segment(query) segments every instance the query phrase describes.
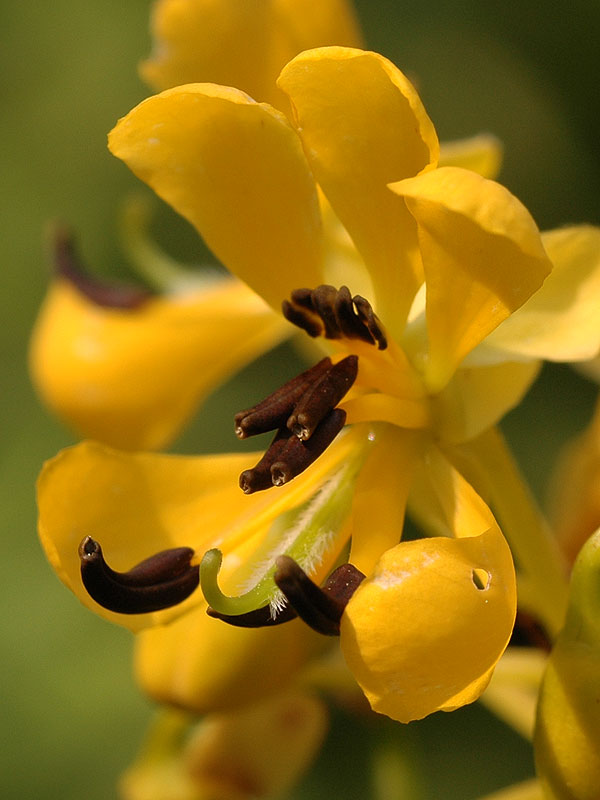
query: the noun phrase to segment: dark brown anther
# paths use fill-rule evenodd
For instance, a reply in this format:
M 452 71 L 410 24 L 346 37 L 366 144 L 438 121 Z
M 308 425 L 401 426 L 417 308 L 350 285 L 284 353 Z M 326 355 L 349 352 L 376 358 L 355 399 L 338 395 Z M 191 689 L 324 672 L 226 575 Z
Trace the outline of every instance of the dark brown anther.
M 300 618 L 316 631 L 325 635 L 339 635 L 341 618 L 345 607 L 365 576 L 351 564 L 343 564 L 331 574 L 323 587 L 317 586 L 294 560 L 288 556 L 284 555 L 277 558 L 274 580 Z
M 270 606 L 267 605 L 250 612 L 238 615 L 228 615 L 222 614 L 209 607 L 206 613 L 210 616 L 225 622 L 230 625 L 237 627 L 254 628 L 275 626 L 291 620 L 297 617 L 297 613 L 291 606 L 287 605 L 282 609 L 273 617 Z
M 325 327 L 325 337 L 329 339 L 340 339 L 342 334 L 340 327 L 335 311 L 335 304 L 338 292 L 334 286 L 328 285 L 319 285 L 312 293 L 312 300 L 314 309 L 322 321 Z
M 301 441 L 295 434 L 290 434 L 288 439 L 277 460 L 270 467 L 272 483 L 276 486 L 282 486 L 302 472 L 316 460 L 331 443 L 344 426 L 346 414 L 342 409 L 337 408 L 330 411 L 318 425 L 310 438 L 306 441 Z
M 292 413 L 287 421 L 287 427 L 300 439 L 304 441 L 309 440 L 320 421 L 330 412 L 344 396 L 352 386 L 356 378 L 358 370 L 358 356 L 350 355 L 340 361 L 325 372 L 321 378 L 306 391 L 295 406 Z
M 124 614 L 136 614 L 153 612 L 179 604 L 194 592 L 199 583 L 199 567 L 189 564 L 195 552 L 187 547 L 174 548 L 160 552 L 146 559 L 127 572 L 116 572 L 109 567 L 104 559 L 100 544 L 87 535 L 82 541 L 79 547 L 82 581 L 88 593 L 95 601 L 108 610 Z
M 66 279 L 72 284 L 86 297 L 98 306 L 127 310 L 132 310 L 140 307 L 152 297 L 152 293 L 140 287 L 106 282 L 91 276 L 82 263 L 76 250 L 74 238 L 71 232 L 63 227 L 57 227 L 53 234 L 53 250 L 54 266 L 56 274 Z
M 244 471 L 240 474 L 239 481 L 240 487 L 245 494 L 251 494 L 255 492 L 271 488 L 273 484 L 271 473 L 271 466 L 280 459 L 283 452 L 291 436 L 288 428 L 282 427 L 277 433 L 271 444 L 259 462 L 252 468 Z
M 321 321 L 318 316 L 310 311 L 287 300 L 283 300 L 282 305 L 282 314 L 289 322 L 303 330 L 311 337 L 315 338 L 323 334 L 323 326 Z
M 374 344 L 374 340 L 365 324 L 356 313 L 354 307 L 352 298 L 349 290 L 347 286 L 341 286 L 335 299 L 334 306 L 335 313 L 341 330 L 344 336 L 351 339 L 358 339 L 363 341 L 368 344 Z
M 387 341 L 384 329 L 368 301 L 359 295 L 351 296 L 348 287 L 343 286 L 338 290 L 329 285 L 320 285 L 313 290 L 299 289 L 292 292 L 290 301 L 284 300 L 282 306 L 284 316 L 291 322 L 307 332 L 313 337 L 323 335 L 331 340 L 343 338 L 358 339 L 370 344 L 377 344 L 380 350 L 387 348 Z
M 251 408 L 236 414 L 234 418 L 235 434 L 241 439 L 268 431 L 283 427 L 298 401 L 306 392 L 310 386 L 329 370 L 331 363 L 330 358 L 325 358 L 320 362 L 289 381 L 258 404 Z
M 373 311 L 371 304 L 363 297 L 356 295 L 353 299 L 358 315 L 365 324 L 371 334 L 378 345 L 378 349 L 383 350 L 387 348 L 387 338 L 380 321 Z

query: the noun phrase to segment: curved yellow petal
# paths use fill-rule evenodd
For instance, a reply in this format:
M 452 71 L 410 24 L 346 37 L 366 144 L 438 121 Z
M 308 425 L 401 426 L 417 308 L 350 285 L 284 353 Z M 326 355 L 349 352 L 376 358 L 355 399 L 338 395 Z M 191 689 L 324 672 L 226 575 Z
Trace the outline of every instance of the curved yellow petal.
M 148 625 L 161 623 L 201 602 L 202 596 L 198 591 L 177 608 L 145 615 L 119 615 L 103 609 L 90 598 L 81 583 L 78 545 L 87 534 L 101 543 L 108 565 L 118 571 L 126 571 L 152 554 L 171 547 L 190 546 L 202 552 L 221 542 L 224 530 L 238 518 L 264 504 L 259 495 L 248 497 L 240 491 L 237 481 L 238 475 L 258 454 L 223 455 L 200 457 L 174 456 L 146 453 L 133 454 L 116 451 L 94 442 L 84 442 L 60 453 L 45 465 L 38 481 L 39 534 L 48 558 L 60 578 L 86 606 L 108 619 L 138 630 Z
M 376 295 L 376 310 L 390 330 L 401 329 L 414 295 L 422 279 L 413 223 L 402 204 L 387 188 L 387 184 L 419 173 L 437 163 L 439 147 L 434 128 L 413 86 L 393 64 L 379 54 L 348 48 L 333 47 L 312 50 L 299 55 L 283 69 L 278 83 L 292 101 L 294 118 L 313 172 L 337 215 L 353 239 L 371 274 Z
M 82 435 L 125 449 L 159 449 L 172 440 L 205 397 L 230 375 L 288 335 L 289 325 L 239 280 L 225 279 L 194 293 L 150 300 L 137 309 L 125 310 L 102 307 L 89 300 L 65 280 L 55 281 L 49 291 L 33 331 L 30 354 L 30 369 L 35 386 L 47 406 Z
M 191 82 L 208 81 L 241 89 L 257 100 L 271 103 L 278 107 L 284 98 L 276 87 L 276 79 L 283 66 L 302 50 L 327 44 L 360 45 L 360 36 L 356 19 L 350 3 L 345 0 L 322 0 L 316 3 L 311 0 L 252 0 L 241 3 L 237 0 L 159 0 L 153 7 L 151 25 L 154 42 L 152 55 L 139 66 L 143 79 L 158 91 Z
M 495 179 L 500 171 L 503 153 L 503 147 L 501 141 L 492 134 L 482 133 L 471 137 L 458 140 L 441 142 L 439 166 L 447 166 L 460 167 L 473 171 L 486 178 Z
M 510 551 L 487 506 L 459 474 L 433 452 L 431 456 L 432 478 L 449 528 L 458 538 L 439 537 L 403 542 L 384 553 L 372 574 L 360 586 L 346 607 L 341 624 L 341 646 L 348 664 L 374 710 L 403 722 L 421 718 L 437 710 L 450 710 L 475 700 L 481 694 L 510 638 L 516 609 L 515 575 Z
M 455 373 L 450 381 L 432 401 L 433 427 L 443 441 L 456 443 L 472 439 L 496 423 L 521 401 L 539 373 L 542 363 L 536 360 L 526 362 L 512 362 L 476 367 L 462 367 Z
M 135 670 L 137 679 L 146 693 L 159 702 L 176 705 L 201 714 L 232 709 L 264 698 L 290 685 L 300 669 L 326 646 L 326 641 L 298 619 L 273 627 L 249 629 L 231 626 L 206 614 L 206 604 L 167 624 L 143 631 L 136 637 Z
M 150 453 L 128 453 L 115 450 L 95 442 L 85 442 L 63 451 L 46 463 L 38 480 L 39 534 L 48 558 L 60 578 L 86 606 L 106 618 L 135 630 L 164 623 L 203 602 L 200 590 L 175 608 L 144 615 L 124 615 L 107 611 L 90 598 L 81 583 L 78 546 L 86 535 L 101 543 L 108 565 L 118 571 L 126 571 L 149 556 L 164 549 L 182 546 L 192 547 L 200 558 L 208 549 L 219 548 L 225 557 L 219 580 L 225 579 L 224 591 L 229 594 L 240 592 L 240 582 L 247 583 L 257 565 L 255 559 L 265 555 L 263 544 L 275 520 L 286 512 L 300 507 L 316 494 L 325 481 L 356 453 L 357 437 L 351 433 L 343 436 L 297 479 L 273 490 L 246 495 L 239 489 L 239 474 L 257 462 L 262 453 L 243 453 L 238 455 L 178 456 Z
M 543 247 L 539 231 L 527 209 L 505 188 L 472 172 L 456 167 L 444 167 L 395 184 L 391 188 L 403 197 L 417 222 L 427 288 L 426 312 L 429 343 L 429 359 L 426 375 L 432 391 L 440 390 L 448 381 L 462 359 L 495 328 L 539 289 L 552 267 Z
M 141 103 L 119 122 L 109 136 L 109 148 L 160 196 L 195 226 L 218 258 L 279 311 L 282 299 L 299 286 L 316 286 L 321 282 L 322 258 L 321 221 L 316 187 L 297 136 L 284 115 L 267 105 L 256 103 L 240 91 L 210 84 L 192 84 L 168 90 Z
M 598 299 L 600 295 L 600 227 L 582 224 L 544 233 L 541 239 L 554 268 L 541 288 L 517 311 L 489 336 L 484 345 L 504 354 L 511 353 L 518 357 L 539 358 L 554 361 L 577 361 L 591 359 L 600 350 L 600 319 Z
M 358 478 L 352 505 L 352 540 L 349 561 L 365 574 L 371 573 L 382 553 L 398 544 L 402 536 L 407 496 L 410 488 L 414 464 L 418 450 L 419 438 L 412 432 L 385 425 L 379 427 L 379 433 Z

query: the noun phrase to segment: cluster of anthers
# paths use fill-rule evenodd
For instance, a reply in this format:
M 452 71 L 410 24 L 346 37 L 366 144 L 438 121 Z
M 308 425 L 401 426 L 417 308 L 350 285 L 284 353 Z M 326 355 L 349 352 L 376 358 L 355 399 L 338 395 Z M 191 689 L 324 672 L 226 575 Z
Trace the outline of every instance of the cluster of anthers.
M 247 494 L 285 484 L 301 473 L 323 453 L 344 426 L 347 414 L 337 406 L 354 383 L 358 370 L 358 355 L 349 355 L 334 364 L 328 357 L 289 381 L 256 405 L 235 415 L 235 433 L 241 439 L 276 429 L 276 435 L 260 461 L 240 475 L 240 487 Z M 193 562 L 195 554 L 191 548 L 176 548 L 153 555 L 127 572 L 114 572 L 105 561 L 99 543 L 87 536 L 79 547 L 82 580 L 90 596 L 107 609 L 124 614 L 148 613 L 176 605 L 189 597 L 199 584 L 199 566 Z M 280 624 L 298 616 L 317 631 L 326 635 L 337 635 L 343 610 L 354 592 L 365 576 L 351 564 L 343 564 L 332 573 L 321 587 L 317 586 L 291 557 L 283 555 L 276 558 L 274 580 L 288 602 L 274 617 L 268 605 L 243 614 L 226 615 L 209 608 L 208 614 L 238 627 L 257 627 Z M 359 295 L 352 297 L 347 287 L 322 285 L 314 289 L 297 289 L 282 304 L 283 315 L 291 322 L 314 337 L 357 339 L 383 350 L 388 346 L 385 331 L 368 301 Z

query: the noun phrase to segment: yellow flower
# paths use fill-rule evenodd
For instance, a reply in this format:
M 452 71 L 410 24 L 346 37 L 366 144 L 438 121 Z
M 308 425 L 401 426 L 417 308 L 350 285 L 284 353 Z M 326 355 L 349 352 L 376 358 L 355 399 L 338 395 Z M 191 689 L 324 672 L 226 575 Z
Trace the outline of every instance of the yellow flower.
M 233 713 L 225 713 L 197 721 L 191 720 L 184 713 L 172 710 L 163 711 L 156 720 L 139 757 L 123 776 L 120 787 L 123 800 L 245 800 L 250 798 L 279 796 L 288 790 L 308 764 L 322 742 L 326 726 L 326 714 L 322 704 L 316 697 L 298 692 L 287 692 L 261 704 Z
M 109 138 L 112 151 L 198 229 L 217 257 L 276 310 L 284 303 L 286 318 L 317 335 L 334 359 L 300 379 L 301 395 L 326 386 L 327 401 L 297 402 L 290 433 L 275 412 L 280 394 L 259 409 L 281 433 L 266 455 L 277 453 L 279 461 L 247 470 L 252 456 L 182 458 L 143 454 L 127 456 L 90 443 L 66 451 L 47 466 L 40 480 L 40 532 L 53 565 L 82 601 L 114 620 L 127 610 L 130 627 L 163 623 L 194 607 L 176 621 L 141 634 L 140 671 L 149 683 L 176 652 L 189 654 L 153 693 L 198 708 L 203 687 L 219 684 L 224 703 L 235 675 L 222 677 L 221 665 L 234 664 L 244 698 L 276 689 L 319 648 L 310 637 L 281 665 L 289 623 L 246 632 L 223 627 L 217 667 L 202 656 L 203 626 L 204 605 L 196 592 L 174 608 L 148 601 L 149 572 L 161 593 L 171 574 L 155 560 L 131 577 L 104 572 L 95 539 L 100 539 L 111 565 L 121 571 L 156 550 L 188 545 L 203 555 L 202 586 L 214 611 L 231 622 L 268 618 L 284 605 L 329 634 L 339 629 L 344 657 L 374 708 L 404 722 L 475 700 L 482 691 L 511 634 L 516 602 L 511 552 L 488 507 L 460 472 L 477 481 L 478 471 L 465 465 L 465 442 L 478 440 L 522 395 L 536 374 L 539 358 L 557 356 L 553 333 L 560 329 L 560 356 L 585 358 L 598 349 L 598 321 L 589 317 L 585 336 L 561 329 L 563 316 L 586 318 L 587 297 L 557 302 L 565 283 L 576 293 L 580 252 L 596 232 L 585 228 L 560 231 L 545 238 L 548 252 L 562 254 L 562 268 L 554 273 L 537 227 L 523 205 L 502 186 L 458 166 L 437 167 L 438 144 L 434 129 L 412 85 L 389 61 L 371 52 L 335 47 L 304 52 L 284 68 L 278 84 L 291 100 L 293 125 L 281 112 L 234 89 L 204 83 L 172 88 L 142 103 L 120 122 Z M 322 243 L 320 190 L 355 243 L 360 259 L 342 265 Z M 106 600 L 107 585 L 142 585 L 100 610 L 81 584 L 75 549 L 85 535 L 81 558 L 100 570 L 100 595 Z M 400 543 L 408 494 L 422 523 L 441 537 Z M 350 598 L 332 583 L 322 592 L 305 575 L 320 583 L 341 558 L 352 564 Z M 276 668 L 266 685 L 256 686 L 256 656 Z M 194 562 L 188 554 L 186 569 L 173 580 L 183 601 Z M 242 596 L 224 596 L 215 580 L 221 551 L 225 588 Z M 253 433 L 249 411 L 237 419 L 239 436 Z M 341 399 L 355 377 L 346 374 L 358 357 L 358 375 L 345 400 Z M 339 289 L 341 265 L 352 290 Z M 345 413 L 350 430 L 334 438 Z M 265 478 L 279 487 L 263 492 Z M 263 649 L 247 644 L 263 636 Z M 246 495 L 235 485 L 240 472 Z
M 88 291 L 74 271 L 79 266 L 71 245 L 61 237 L 55 247 L 59 273 L 51 284 L 33 333 L 30 354 L 30 370 L 35 388 L 51 411 L 81 434 L 126 449 L 161 449 L 173 439 L 207 394 L 233 373 L 290 334 L 280 317 L 240 281 L 217 273 L 187 273 L 185 286 L 176 285 L 182 271 L 140 232 L 145 220 L 128 220 L 124 237 L 126 249 L 140 271 L 169 290 L 160 296 L 138 297 L 135 306 L 122 302 L 122 297 Z M 324 44 L 360 45 L 361 37 L 351 4 L 343 0 L 324 0 L 316 4 L 307 0 L 263 0 L 241 4 L 235 0 L 159 0 L 153 7 L 154 54 L 139 67 L 143 78 L 152 86 L 160 89 L 198 79 L 237 86 L 259 99 L 281 104 L 285 96 L 276 88 L 275 79 L 286 62 L 303 49 Z M 214 339 L 219 340 L 224 351 L 218 362 L 205 356 Z M 139 216 L 139 209 L 128 207 L 128 216 Z
M 289 334 L 289 326 L 240 280 L 214 272 L 184 270 L 158 249 L 145 231 L 147 212 L 137 203 L 128 203 L 123 214 L 122 236 L 125 252 L 138 271 L 165 294 L 137 298 L 137 304 L 123 302 L 122 292 L 90 291 L 90 281 L 83 282 L 71 242 L 60 239 L 55 245 L 58 273 L 49 290 L 32 337 L 30 361 L 31 377 L 43 401 L 56 415 L 80 434 L 125 449 L 161 449 L 171 442 L 208 393 L 242 365 L 248 363 Z M 360 36 L 351 6 L 343 0 L 327 0 L 317 4 L 303 0 L 270 0 L 243 4 L 210 0 L 162 0 L 153 6 L 154 53 L 141 67 L 142 76 L 155 88 L 162 89 L 198 79 L 240 87 L 257 100 L 267 101 L 289 111 L 289 102 L 274 81 L 286 62 L 303 49 L 323 44 L 360 45 Z M 493 178 L 499 169 L 500 144 L 487 134 L 445 146 L 443 157 L 444 164 L 468 167 Z M 349 237 L 321 195 L 325 247 L 331 264 L 336 263 L 340 282 L 348 281 L 358 256 Z M 217 338 L 224 352 L 218 362 L 210 356 L 210 344 Z

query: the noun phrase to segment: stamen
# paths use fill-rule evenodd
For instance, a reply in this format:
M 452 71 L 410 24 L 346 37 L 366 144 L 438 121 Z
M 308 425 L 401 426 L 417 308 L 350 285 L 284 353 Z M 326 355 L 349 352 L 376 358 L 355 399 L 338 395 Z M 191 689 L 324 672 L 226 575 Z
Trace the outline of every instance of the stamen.
M 282 312 L 284 317 L 290 322 L 303 330 L 312 337 L 315 338 L 323 334 L 323 324 L 319 316 L 315 312 L 312 300 L 312 290 L 307 288 L 303 288 L 292 291 L 291 296 L 291 301 L 285 300 L 282 303 Z
M 293 479 L 311 465 L 325 450 L 342 429 L 346 418 L 346 412 L 338 408 L 330 411 L 319 424 L 310 438 L 306 441 L 301 441 L 295 434 L 291 434 L 282 450 L 278 460 L 271 465 L 270 469 L 273 486 L 281 486 Z
M 311 437 L 316 427 L 329 412 L 341 400 L 351 387 L 356 378 L 358 370 L 358 357 L 351 354 L 326 371 L 320 380 L 313 384 L 302 396 L 287 421 L 287 426 L 299 439 L 306 441 Z
M 383 350 L 387 348 L 387 339 L 382 325 L 378 318 L 374 313 L 372 307 L 368 301 L 359 295 L 355 295 L 353 299 L 359 318 L 364 322 L 370 333 L 378 344 L 378 349 Z
M 240 439 L 283 427 L 298 401 L 313 384 L 331 368 L 331 361 L 328 357 L 323 360 L 286 383 L 259 403 L 251 408 L 236 414 L 234 418 L 235 432 Z
M 90 275 L 82 263 L 76 250 L 73 234 L 67 228 L 57 227 L 53 233 L 53 251 L 55 272 L 73 284 L 81 293 L 95 304 L 102 307 L 132 310 L 141 306 L 152 297 L 152 293 L 142 287 L 106 282 Z
M 207 614 L 228 624 L 237 627 L 254 628 L 275 626 L 289 621 L 297 617 L 297 613 L 291 606 L 287 605 L 278 612 L 276 616 L 273 616 L 271 604 L 270 604 L 244 614 L 234 615 L 229 615 L 221 613 L 210 607 L 207 610 Z
M 364 574 L 351 564 L 343 564 L 331 574 L 322 588 L 316 585 L 293 559 L 284 555 L 277 558 L 274 580 L 303 621 L 318 632 L 327 635 L 339 635 L 341 617 L 348 602 L 364 578 Z
M 240 487 L 245 494 L 249 494 L 270 488 L 273 486 L 271 474 L 271 468 L 280 458 L 290 437 L 290 433 L 287 428 L 283 427 L 277 433 L 271 444 L 259 462 L 251 469 L 245 470 L 240 474 L 239 481 Z
M 347 286 L 341 286 L 335 299 L 335 313 L 338 320 L 342 333 L 348 338 L 361 340 L 369 344 L 374 344 L 374 340 L 365 324 L 355 312 L 351 295 Z
M 330 339 L 348 338 L 361 340 L 371 344 L 377 343 L 379 349 L 384 350 L 387 346 L 387 340 L 384 329 L 368 301 L 359 295 L 351 296 L 347 286 L 343 286 L 338 290 L 329 285 L 320 285 L 313 290 L 301 289 L 293 291 L 290 300 L 283 300 L 282 310 L 286 319 L 307 332 L 313 337 L 322 335 Z
M 195 552 L 190 548 L 184 547 L 165 550 L 146 559 L 127 572 L 120 573 L 111 569 L 104 559 L 100 544 L 88 535 L 82 541 L 79 547 L 82 581 L 87 591 L 94 600 L 108 610 L 125 614 L 136 614 L 153 612 L 179 604 L 194 592 L 199 583 L 199 567 L 189 564 Z

